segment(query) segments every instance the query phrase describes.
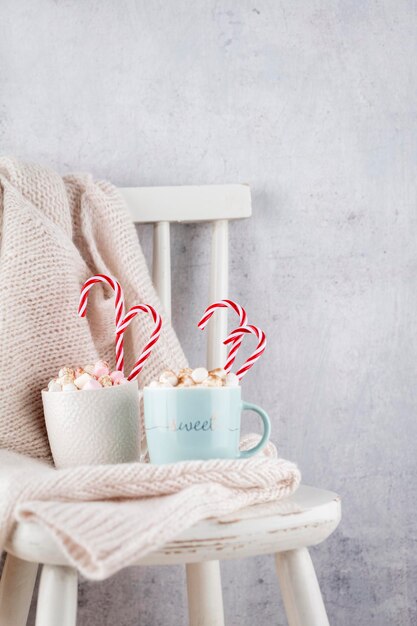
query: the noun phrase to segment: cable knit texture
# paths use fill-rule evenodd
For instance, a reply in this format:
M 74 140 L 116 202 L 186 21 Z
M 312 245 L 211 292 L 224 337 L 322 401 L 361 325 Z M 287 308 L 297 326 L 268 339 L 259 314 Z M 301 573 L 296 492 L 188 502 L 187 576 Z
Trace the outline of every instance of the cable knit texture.
M 245 460 L 218 460 L 185 462 L 163 466 L 139 463 L 109 466 L 83 466 L 59 471 L 42 462 L 25 458 L 10 452 L 0 451 L 0 548 L 4 546 L 15 520 L 33 520 L 47 528 L 71 563 L 87 578 L 99 580 L 109 576 L 159 548 L 202 519 L 231 513 L 243 507 L 267 502 L 288 496 L 297 488 L 301 476 L 295 465 L 276 457 L 275 447 L 269 443 L 263 455 Z
M 85 466 L 59 470 L 53 469 L 43 418 L 40 390 L 63 363 L 84 363 L 102 357 L 114 363 L 114 295 L 101 285 L 92 290 L 87 320 L 79 320 L 76 309 L 81 285 L 93 273 L 113 274 L 123 285 L 127 307 L 136 302 L 148 302 L 161 311 L 161 305 L 153 288 L 128 211 L 116 189 L 108 183 L 95 182 L 87 175 L 61 177 L 47 169 L 4 158 L 0 161 L 1 257 L 0 277 L 3 290 L 1 302 L 2 348 L 0 355 L 0 505 L 0 550 L 4 548 L 17 520 L 33 520 L 48 529 L 71 563 L 89 579 L 101 579 L 111 575 L 157 549 L 200 520 L 233 512 L 245 506 L 266 502 L 290 495 L 298 486 L 301 477 L 295 465 L 277 457 L 275 447 L 269 443 L 261 455 L 245 460 L 194 461 L 162 466 L 139 463 L 104 466 Z M 161 338 L 139 381 L 143 385 L 165 367 L 177 368 L 187 363 L 170 325 L 165 325 Z M 139 324 L 134 324 L 126 342 L 127 368 L 133 364 L 135 346 L 142 346 L 151 331 L 151 323 L 145 315 Z M 250 437 L 241 443 L 244 449 L 253 446 L 257 438 Z
M 90 175 L 60 177 L 57 173 L 42 167 L 18 163 L 14 159 L 0 158 L 0 198 L 1 248 L 0 283 L 3 289 L 0 304 L 1 333 L 0 370 L 1 411 L 0 416 L 0 446 L 38 458 L 51 459 L 44 421 L 40 391 L 63 364 L 83 364 L 103 358 L 115 366 L 114 292 L 102 284 L 95 286 L 90 294 L 86 319 L 80 319 L 76 313 L 82 284 L 93 274 L 101 273 L 114 275 L 122 285 L 127 309 L 135 303 L 149 303 L 163 314 L 162 306 L 153 287 L 134 227 L 122 198 L 115 187 L 106 182 L 94 182 Z M 139 380 L 140 385 L 146 384 L 165 367 L 178 368 L 187 363 L 171 325 L 165 324 L 160 338 Z M 134 359 L 150 336 L 154 325 L 150 316 L 142 315 L 139 322 L 131 324 L 125 340 L 126 372 L 132 368 Z

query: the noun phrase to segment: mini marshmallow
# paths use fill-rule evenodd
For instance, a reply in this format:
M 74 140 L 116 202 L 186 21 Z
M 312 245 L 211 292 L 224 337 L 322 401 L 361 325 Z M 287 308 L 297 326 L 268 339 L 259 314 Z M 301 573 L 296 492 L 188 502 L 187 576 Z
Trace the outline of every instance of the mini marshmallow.
M 94 372 L 94 365 L 88 364 L 89 365 L 85 365 L 83 369 L 84 369 L 84 372 L 86 372 L 92 376 L 93 376 Z
M 211 375 L 216 376 L 223 380 L 225 379 L 227 375 L 226 371 L 222 368 L 217 368 L 210 371 L 209 370 L 209 375 Z
M 120 370 L 116 370 L 112 372 L 111 371 L 110 376 L 111 379 L 114 385 L 119 384 L 121 379 L 125 377 L 124 376 L 123 372 L 119 371 Z
M 156 388 L 160 386 L 159 382 L 155 380 L 152 380 L 148 386 L 148 388 Z
M 161 374 L 159 378 L 159 382 L 162 383 L 167 383 L 171 386 L 175 387 L 178 383 L 179 381 L 177 375 L 171 370 L 166 370 L 161 373 Z
M 178 373 L 178 378 L 182 377 L 183 376 L 190 376 L 192 372 L 192 369 L 188 367 L 184 368 L 181 368 Z
M 51 380 L 48 384 L 48 391 L 54 392 L 61 391 L 62 389 L 61 385 L 55 380 Z
M 98 361 L 95 365 L 94 367 L 93 374 L 98 378 L 102 376 L 108 376 L 110 372 L 108 363 L 104 361 Z
M 84 391 L 87 390 L 93 390 L 100 389 L 102 388 L 100 384 L 96 379 L 92 378 L 84 385 L 83 389 Z
M 120 385 L 125 384 L 129 382 L 129 380 L 125 378 L 122 378 L 120 379 L 118 384 Z
M 65 385 L 69 384 L 74 383 L 74 379 L 73 377 L 68 375 L 64 375 L 64 376 L 58 378 L 57 381 L 62 387 Z
M 199 368 L 194 369 L 191 374 L 191 376 L 192 380 L 196 383 L 202 383 L 208 376 L 208 371 L 207 369 L 203 367 L 199 367 Z
M 225 381 L 225 386 L 228 387 L 238 387 L 240 382 L 238 377 L 233 373 L 231 372 L 227 374 Z
M 68 384 L 64 384 L 62 388 L 62 391 L 65 392 L 72 392 L 77 391 L 77 388 L 74 383 L 70 383 Z
M 193 379 L 188 375 L 183 375 L 178 378 L 178 387 L 187 387 L 194 386 L 195 384 Z
M 81 367 L 77 367 L 76 369 L 75 367 L 75 379 L 79 377 L 83 374 L 85 370 Z
M 67 377 L 72 379 L 72 381 L 75 377 L 75 374 L 74 369 L 73 369 L 69 367 L 64 367 L 60 369 L 58 374 L 58 378 L 62 378 Z
M 112 380 L 109 375 L 102 375 L 98 380 L 102 387 L 110 387 L 113 385 Z
M 217 376 L 213 375 L 209 375 L 201 384 L 201 386 L 212 387 L 221 387 L 223 386 L 223 382 L 221 378 Z
M 75 386 L 79 389 L 83 389 L 83 388 L 88 381 L 91 380 L 92 376 L 86 372 L 84 372 L 74 380 L 74 382 Z

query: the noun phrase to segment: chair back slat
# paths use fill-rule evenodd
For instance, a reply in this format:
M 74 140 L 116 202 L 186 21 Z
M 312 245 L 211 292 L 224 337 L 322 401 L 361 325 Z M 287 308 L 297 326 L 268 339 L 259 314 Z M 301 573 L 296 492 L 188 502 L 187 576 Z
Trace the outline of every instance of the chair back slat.
M 171 316 L 171 268 L 170 245 L 170 225 L 168 221 L 154 223 L 153 232 L 153 251 L 152 274 L 154 285 L 167 315 L 170 320 Z
M 121 188 L 120 190 L 131 212 L 133 221 L 143 223 L 153 223 L 162 221 L 175 222 L 196 222 L 229 219 L 227 220 L 251 217 L 251 205 L 250 188 L 243 184 L 231 185 L 180 186 L 166 187 L 155 187 Z
M 228 220 L 221 220 L 213 222 L 211 253 L 210 283 L 209 290 L 209 304 L 228 297 Z M 213 316 L 208 325 L 207 352 L 207 365 L 210 370 L 224 365 L 226 358 L 226 346 L 221 342 L 225 339 L 227 331 L 227 311 L 219 310 Z
M 208 301 L 205 305 L 226 298 L 228 294 L 228 221 L 251 216 L 251 205 L 250 190 L 247 185 L 211 185 L 201 186 L 126 188 L 120 190 L 130 210 L 134 223 L 153 223 L 153 265 L 152 272 L 154 284 L 168 317 L 171 318 L 171 270 L 170 247 L 170 222 L 198 222 L 213 221 L 212 231 L 210 280 Z M 207 365 L 209 369 L 224 366 L 227 351 L 222 342 L 227 333 L 227 310 L 216 312 L 207 327 Z

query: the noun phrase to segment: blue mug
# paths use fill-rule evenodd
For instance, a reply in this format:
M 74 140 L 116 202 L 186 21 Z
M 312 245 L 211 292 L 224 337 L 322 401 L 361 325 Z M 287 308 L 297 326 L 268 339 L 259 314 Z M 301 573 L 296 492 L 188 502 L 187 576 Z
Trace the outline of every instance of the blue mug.
M 144 388 L 144 405 L 145 425 L 148 448 L 151 463 L 164 464 L 187 460 L 248 458 L 260 451 L 266 444 L 270 435 L 270 420 L 265 411 L 256 405 L 241 400 L 241 387 L 203 388 Z M 260 415 L 264 428 L 262 437 L 257 445 L 246 451 L 239 451 L 241 416 L 242 410 L 252 410 Z

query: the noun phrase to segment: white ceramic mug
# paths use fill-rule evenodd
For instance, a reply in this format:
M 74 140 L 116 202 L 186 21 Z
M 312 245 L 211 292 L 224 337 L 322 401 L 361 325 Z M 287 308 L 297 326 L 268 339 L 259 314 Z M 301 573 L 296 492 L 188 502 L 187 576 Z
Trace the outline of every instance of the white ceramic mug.
M 67 392 L 52 392 L 42 389 L 42 398 L 46 425 L 50 446 L 56 467 L 61 468 L 79 465 L 113 464 L 138 461 L 140 456 L 139 403 L 139 392 L 136 380 L 125 384 L 94 390 Z

